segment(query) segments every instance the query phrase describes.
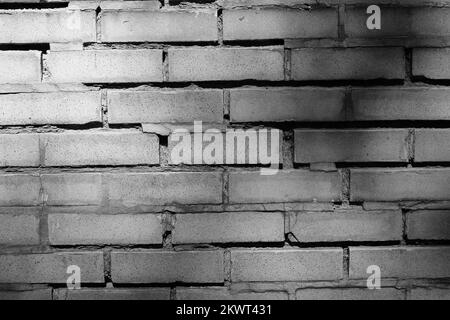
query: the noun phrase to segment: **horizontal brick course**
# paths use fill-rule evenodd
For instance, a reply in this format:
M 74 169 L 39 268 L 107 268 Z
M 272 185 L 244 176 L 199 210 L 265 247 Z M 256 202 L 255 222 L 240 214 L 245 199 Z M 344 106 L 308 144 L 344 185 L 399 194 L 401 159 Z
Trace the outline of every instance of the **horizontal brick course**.
M 415 129 L 415 145 L 414 162 L 432 162 L 434 161 L 439 162 L 450 161 L 450 129 Z
M 89 288 L 85 288 L 80 290 L 56 289 L 54 295 L 54 300 L 170 300 L 170 288 L 116 288 L 112 289 L 106 288 L 101 288 L 95 289 Z
M 39 244 L 39 219 L 37 215 L 29 214 L 13 215 L 15 214 L 0 214 L 0 245 L 34 245 Z
M 50 288 L 46 289 L 25 290 L 21 291 L 18 290 L 14 291 L 5 291 L 1 290 L 0 293 L 0 300 L 52 300 L 52 290 L 53 289 Z
M 408 239 L 413 240 L 413 239 L 434 240 L 445 240 L 450 239 L 450 211 L 442 210 L 420 210 L 418 211 L 413 211 L 408 213 L 406 222 L 407 234 Z
M 418 76 L 425 77 L 431 79 L 450 79 L 450 49 L 446 48 L 414 48 L 412 55 L 412 76 Z
M 39 205 L 41 202 L 40 192 L 41 186 L 39 176 L 27 174 L 2 174 L 0 177 L 0 206 L 28 206 Z
M 224 281 L 223 260 L 223 253 L 221 250 L 207 251 L 179 251 L 181 252 L 169 251 L 150 250 L 146 251 L 119 252 L 113 251 L 111 254 L 112 265 L 111 274 L 113 282 L 120 283 L 172 283 L 176 282 L 199 283 L 220 283 Z
M 448 288 L 412 288 L 409 292 L 408 296 L 408 300 L 450 300 L 450 289 Z
M 405 291 L 393 288 L 383 288 L 379 290 L 371 290 L 367 288 L 308 288 L 306 289 L 301 289 L 296 291 L 296 299 L 299 300 L 405 300 Z
M 176 287 L 176 296 L 177 300 L 288 300 L 288 296 L 287 292 L 276 291 L 256 292 L 234 292 L 226 288 L 222 287 L 204 287 L 200 288 L 194 287 L 190 287 L 186 288 L 182 287 Z
M 7 83 L 13 84 L 22 83 L 36 83 L 41 82 L 41 52 L 37 51 L 2 51 L 0 54 L 0 84 Z

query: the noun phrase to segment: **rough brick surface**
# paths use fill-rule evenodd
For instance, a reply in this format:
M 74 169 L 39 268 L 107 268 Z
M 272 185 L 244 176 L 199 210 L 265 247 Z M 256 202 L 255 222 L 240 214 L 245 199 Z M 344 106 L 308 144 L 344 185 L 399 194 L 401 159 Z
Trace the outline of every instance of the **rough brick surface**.
M 231 258 L 232 264 L 231 277 L 232 281 L 302 281 L 325 280 L 334 280 L 341 279 L 343 270 L 342 265 L 343 254 L 342 249 L 237 249 L 231 251 Z
M 403 48 L 350 48 L 346 49 L 338 48 L 326 49 L 306 48 L 292 50 L 291 65 L 292 71 L 292 79 L 305 81 L 310 80 L 349 80 L 392 79 L 403 79 L 405 76 L 404 64 L 405 64 Z
M 242 47 L 228 48 L 210 48 L 179 48 L 169 49 L 168 57 L 169 61 L 169 80 L 177 82 L 182 81 L 213 81 L 244 80 L 248 79 L 259 80 L 268 80 L 275 81 L 284 80 L 284 54 L 282 48 L 278 47 L 274 47 L 246 48 Z
M 36 83 L 41 81 L 41 53 L 37 51 L 2 51 L 0 54 L 0 84 L 7 83 Z
M 280 242 L 284 241 L 284 215 L 279 212 L 238 212 L 234 213 L 212 213 L 190 214 L 181 214 L 176 216 L 175 229 L 172 231 L 173 243 L 212 243 L 216 242 L 220 243 L 233 242 Z
M 450 289 L 448 288 L 413 288 L 410 292 L 408 298 L 408 300 L 450 300 Z
M 295 132 L 295 162 L 301 163 L 328 162 L 390 162 L 406 162 L 408 159 L 407 144 L 408 130 L 404 129 L 369 129 L 347 130 L 302 130 L 298 129 L 293 131 Z
M 36 214 L 22 214 L 18 215 L 14 214 L 0 214 L 0 244 L 5 245 L 34 245 L 39 244 L 39 219 Z
M 57 289 L 54 294 L 57 300 L 170 300 L 170 288 L 134 288 L 132 289 L 124 288 L 106 289 L 100 288 L 102 289 L 85 289 L 77 290 Z
M 4 291 L 0 290 L 0 300 L 52 300 L 52 290 L 53 289 L 50 288 L 46 289 L 42 289 L 30 290 L 18 291 L 20 290 L 14 291 Z
M 415 147 L 414 160 L 417 162 L 439 162 L 450 161 L 450 129 L 415 129 Z
M 148 251 L 114 252 L 111 253 L 112 266 L 111 275 L 114 282 L 121 283 L 172 283 L 176 282 L 199 283 L 220 283 L 224 281 L 223 260 L 223 253 L 221 250 L 207 251 L 182 251 L 178 252 L 170 251 L 150 250 Z
M 309 288 L 307 289 L 301 289 L 296 291 L 296 299 L 299 300 L 405 300 L 405 291 L 393 288 L 383 288 L 379 290 L 370 290 L 366 288 L 316 288 L 318 289 Z
M 104 283 L 103 264 L 103 252 L 59 252 L 57 253 L 36 254 L 0 255 L 0 270 L 2 270 L 0 277 L 0 283 L 65 283 L 68 277 L 67 268 L 72 265 L 77 265 L 81 270 L 81 279 L 82 283 Z
M 381 268 L 381 276 L 385 278 L 444 278 L 449 277 L 450 271 L 450 251 L 448 247 L 370 247 L 363 248 L 354 247 L 350 247 L 350 279 L 366 279 L 368 276 L 366 272 L 368 267 L 375 264 Z
M 450 49 L 446 48 L 416 48 L 413 50 L 412 61 L 412 74 L 415 76 L 420 76 L 432 79 L 450 79 Z
M 48 217 L 49 240 L 52 245 L 71 245 L 94 244 L 158 244 L 162 243 L 162 222 L 160 217 L 155 214 L 149 214 L 129 215 L 125 214 L 111 215 L 69 214 L 50 214 Z
M 226 288 L 222 287 L 205 287 L 201 288 L 191 287 L 187 288 L 181 287 L 176 287 L 176 296 L 177 300 L 287 300 L 289 295 L 285 292 L 276 291 L 256 292 L 235 292 L 231 291 Z
M 450 211 L 440 210 L 433 211 L 423 210 L 413 211 L 408 213 L 407 218 L 407 235 L 408 239 L 419 239 L 442 240 L 450 239 Z
M 39 140 L 39 136 L 36 134 L 24 134 L 20 135 L 16 134 L 0 134 L 0 167 L 21 166 L 39 166 L 40 161 Z
M 26 174 L 2 174 L 0 177 L 0 206 L 30 206 L 37 205 L 41 202 L 40 193 L 41 186 L 39 176 Z

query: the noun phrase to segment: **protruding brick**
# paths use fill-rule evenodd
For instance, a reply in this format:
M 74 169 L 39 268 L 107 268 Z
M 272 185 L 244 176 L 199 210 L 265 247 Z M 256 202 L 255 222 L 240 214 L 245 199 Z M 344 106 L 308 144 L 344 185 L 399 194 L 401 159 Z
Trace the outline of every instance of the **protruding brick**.
M 113 282 L 118 283 L 172 283 L 176 282 L 199 283 L 221 283 L 224 281 L 223 254 L 222 250 L 194 251 L 171 251 L 149 250 L 148 251 L 114 252 L 111 253 L 112 267 L 111 274 Z
M 415 129 L 415 145 L 414 162 L 432 162 L 434 161 L 439 162 L 450 161 L 450 129 Z
M 413 76 L 422 76 L 431 79 L 450 79 L 450 49 L 446 48 L 414 48 L 412 58 L 412 72 Z
M 69 82 L 100 83 L 117 82 L 121 83 L 134 82 L 158 82 L 162 81 L 163 74 L 162 67 L 162 50 L 152 49 L 137 49 L 135 50 L 93 50 L 49 52 L 46 57 L 48 68 L 50 75 L 49 81 L 54 82 Z
M 341 279 L 343 274 L 343 253 L 342 249 L 236 249 L 231 251 L 232 268 L 231 273 L 232 281 L 238 282 L 245 281 L 295 281 L 336 280 Z
M 280 202 L 313 201 L 313 200 L 324 201 L 328 201 L 339 200 L 341 196 L 340 183 L 340 178 L 338 172 L 315 172 L 303 170 L 283 170 L 274 175 L 263 175 L 258 171 L 252 171 L 242 172 L 238 171 L 230 173 L 229 184 L 229 197 L 231 203 L 257 203 Z
M 106 215 L 80 214 L 49 214 L 48 219 L 49 239 L 51 244 L 56 245 L 113 244 L 161 244 L 163 231 L 160 217 L 155 214 L 146 214 L 130 215 L 126 214 Z
M 230 90 L 230 117 L 232 122 L 259 122 L 263 121 L 270 122 L 295 121 L 345 121 L 344 99 L 346 92 L 342 89 L 314 88 L 240 88 Z
M 32 206 L 41 204 L 40 190 L 41 188 L 40 179 L 38 175 L 22 174 L 4 174 L 0 176 L 0 206 Z
M 352 162 L 404 162 L 408 161 L 408 152 L 407 139 L 410 132 L 406 129 L 365 129 L 343 130 L 304 130 L 299 129 L 294 130 L 295 152 L 295 162 L 300 163 Z
M 403 224 L 401 211 L 373 211 L 351 210 L 337 210 L 334 212 L 301 212 L 290 214 L 290 230 L 300 242 L 318 242 L 371 241 L 390 241 L 402 239 L 402 230 Z
M 81 271 L 81 283 L 104 283 L 104 277 L 103 252 L 59 252 L 57 253 L 33 254 L 16 254 L 0 255 L 0 283 L 66 283 L 68 277 L 67 268 L 72 265 L 78 266 Z
M 106 288 L 101 288 L 95 289 L 89 288 L 85 288 L 80 290 L 56 289 L 54 294 L 57 300 L 170 300 L 170 288 L 116 288 L 112 289 Z
M 278 291 L 256 292 L 235 292 L 226 288 L 222 287 L 187 287 L 176 287 L 176 296 L 177 300 L 287 300 L 288 296 L 287 292 Z
M 389 201 L 412 200 L 446 200 L 450 199 L 450 194 L 448 191 L 450 187 L 450 170 L 446 169 L 351 169 L 351 176 L 350 197 L 351 201 Z
M 450 211 L 440 210 L 421 210 L 419 211 L 412 211 L 407 214 L 407 237 L 411 240 L 417 239 L 428 240 L 445 240 L 450 239 Z
M 338 27 L 338 17 L 336 8 L 332 8 L 308 10 L 303 10 L 284 8 L 257 8 L 259 9 L 227 10 L 223 10 L 223 34 L 224 40 L 244 40 L 267 39 L 306 38 L 330 38 L 337 37 Z
M 403 79 L 405 76 L 405 61 L 403 48 L 304 48 L 292 50 L 291 65 L 292 63 L 292 79 L 305 81 L 316 80 L 350 80 L 393 79 Z
M 405 294 L 404 290 L 392 288 L 383 288 L 379 290 L 371 290 L 367 288 L 308 288 L 304 289 L 300 289 L 296 291 L 296 299 L 299 300 L 405 300 Z
M 39 136 L 36 134 L 0 134 L 0 167 L 21 166 L 39 166 L 40 161 L 39 148 Z
M 367 268 L 372 265 L 376 265 L 380 267 L 381 271 L 381 276 L 384 278 L 446 278 L 450 276 L 450 248 L 446 247 L 350 247 L 350 279 L 367 279 Z
M 237 243 L 244 242 L 284 242 L 284 215 L 280 212 L 224 212 L 222 213 L 180 214 L 176 216 L 175 228 L 172 232 L 172 239 L 173 243 L 222 243 L 233 242 Z
M 10 214 L 0 214 L 0 244 L 5 245 L 34 245 L 39 244 L 39 218 L 34 214 L 23 214 L 17 215 L 13 212 Z
M 34 83 L 41 82 L 41 52 L 37 51 L 2 51 L 0 54 L 0 84 L 6 83 L 10 83 L 14 84 L 19 83 Z
M 263 47 L 255 48 L 249 47 L 219 48 L 205 47 L 203 48 L 170 48 L 168 52 L 169 66 L 169 81 L 232 81 L 252 79 L 255 80 L 264 80 L 277 81 L 284 80 L 284 53 L 281 47 Z
M 189 10 L 168 10 L 136 11 L 112 11 L 106 10 L 102 13 L 101 24 L 101 28 L 102 34 L 101 38 L 103 42 L 137 42 L 144 41 L 155 42 L 192 41 L 218 41 L 217 22 L 217 12 L 213 10 L 199 9 L 195 11 Z
M 212 89 L 197 90 L 183 89 L 175 90 L 160 90 L 136 91 L 110 90 L 107 95 L 108 99 L 108 117 L 109 123 L 152 123 L 191 122 L 198 121 L 219 123 L 223 122 L 223 95 L 222 90 Z

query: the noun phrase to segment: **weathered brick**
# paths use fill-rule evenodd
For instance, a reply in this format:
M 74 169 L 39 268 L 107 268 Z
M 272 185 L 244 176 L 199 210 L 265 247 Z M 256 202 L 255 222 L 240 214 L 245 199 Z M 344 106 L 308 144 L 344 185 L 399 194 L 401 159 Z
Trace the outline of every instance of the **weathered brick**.
M 415 129 L 415 147 L 414 160 L 415 162 L 450 161 L 450 129 Z
M 381 7 L 381 29 L 377 30 L 369 30 L 365 24 L 369 15 L 366 12 L 367 6 L 346 9 L 345 28 L 346 35 L 350 37 L 363 38 L 381 38 L 406 37 L 410 38 L 419 37 L 434 37 L 439 36 L 446 37 L 450 36 L 450 8 L 441 8 L 419 7 L 414 8 L 396 7 Z
M 39 176 L 27 174 L 4 174 L 0 176 L 0 206 L 29 206 L 38 205 L 41 203 L 40 192 L 41 187 Z
M 158 90 L 136 91 L 110 90 L 107 95 L 108 103 L 108 117 L 109 123 L 138 123 L 191 122 L 198 121 L 219 123 L 223 122 L 223 95 L 222 90 L 212 89 L 197 90 L 185 89 L 180 89 L 176 90 Z
M 97 91 L 86 91 L 84 92 L 57 92 L 35 93 L 24 93 L 0 95 L 0 104 L 2 107 L 0 110 L 0 125 L 23 125 L 68 124 L 83 124 L 91 122 L 102 122 L 101 105 L 101 93 Z
M 448 288 L 412 288 L 409 293 L 408 298 L 408 300 L 450 300 L 450 289 Z
M 292 79 L 305 81 L 310 80 L 349 80 L 353 79 L 357 80 L 386 79 L 404 79 L 405 75 L 405 62 L 404 53 L 402 48 L 305 48 L 292 50 L 291 66 Z
M 16 254 L 0 255 L 0 283 L 66 283 L 68 277 L 67 268 L 72 265 L 78 266 L 81 271 L 81 283 L 104 283 L 103 252 L 58 252 L 56 253 L 34 254 Z
M 39 244 L 39 218 L 34 214 L 23 214 L 17 215 L 12 212 L 12 214 L 0 214 L 0 244 L 7 245 L 30 245 Z
M 450 211 L 440 210 L 421 210 L 417 211 L 408 212 L 407 217 L 407 235 L 408 239 L 426 239 L 443 240 L 450 239 Z
M 395 88 L 374 88 L 352 89 L 351 95 L 352 99 L 352 107 L 349 116 L 349 120 L 363 121 L 388 120 L 450 120 L 450 90 L 443 88 L 430 88 L 419 87 L 403 88 L 397 87 Z
M 411 200 L 443 200 L 450 199 L 450 194 L 448 191 L 450 187 L 450 170 L 446 169 L 351 169 L 351 174 L 350 197 L 351 201 L 388 201 Z
M 222 177 L 220 172 L 158 172 L 153 173 L 121 173 L 109 174 L 105 177 L 109 190 L 109 198 L 112 204 L 116 204 L 123 205 L 128 207 L 142 205 L 190 204 L 217 204 L 222 202 Z
M 2 51 L 0 54 L 0 84 L 5 83 L 34 83 L 41 82 L 41 52 L 37 51 Z
M 402 214 L 400 210 L 396 211 L 366 211 L 351 209 L 353 210 L 337 210 L 334 212 L 297 212 L 290 215 L 290 230 L 300 242 L 317 242 L 350 241 L 379 241 L 402 240 Z
M 381 271 L 381 277 L 386 278 L 445 278 L 450 276 L 450 249 L 447 247 L 350 247 L 350 279 L 365 279 L 368 277 L 367 268 L 372 265 L 376 265 L 380 267 Z
M 180 214 L 176 216 L 175 228 L 172 232 L 172 239 L 173 243 L 201 243 L 252 242 L 284 242 L 284 215 L 280 212 L 224 212 L 222 213 Z
M 153 81 L 157 82 L 162 81 L 163 74 L 162 67 L 162 50 L 151 49 L 121 50 L 96 50 L 49 52 L 46 57 L 50 76 L 49 81 L 54 82 L 82 82 L 87 83 L 118 82 L 122 83 L 133 82 L 146 82 Z
M 305 289 L 296 290 L 296 299 L 299 300 L 405 300 L 405 294 L 403 290 L 392 288 L 383 288 L 379 290 L 372 290 L 365 288 L 309 288 Z
M 345 121 L 344 99 L 346 92 L 342 89 L 314 88 L 240 88 L 230 90 L 230 117 L 232 122 L 256 122 L 265 121 L 270 122 L 293 121 Z
M 161 244 L 163 231 L 160 217 L 155 214 L 141 214 L 131 215 L 127 214 L 107 215 L 81 214 L 49 214 L 48 219 L 49 239 L 51 244 L 56 245 L 108 244 Z
M 168 52 L 169 66 L 169 80 L 177 82 L 180 81 L 208 81 L 219 80 L 226 81 L 251 79 L 256 80 L 268 80 L 275 81 L 284 80 L 284 53 L 281 47 L 264 47 L 254 48 L 250 47 L 216 48 L 206 47 L 204 48 L 170 48 Z
M 54 294 L 57 300 L 170 300 L 170 288 L 132 288 L 134 289 L 122 288 L 107 289 L 101 288 L 97 289 L 86 288 L 79 290 L 56 289 Z
M 112 265 L 111 274 L 113 281 L 117 283 L 172 283 L 177 282 L 200 283 L 221 283 L 224 281 L 223 260 L 223 253 L 221 250 L 195 251 L 172 251 L 149 250 L 143 251 L 122 252 L 114 251 L 111 254 Z
M 313 201 L 311 200 L 326 201 L 339 200 L 341 196 L 340 183 L 340 178 L 338 172 L 315 172 L 303 170 L 283 170 L 274 175 L 265 176 L 261 175 L 259 171 L 243 172 L 238 171 L 230 173 L 229 184 L 229 193 L 230 203 L 257 203 L 280 202 Z
M 102 197 L 102 178 L 101 174 L 95 173 L 64 173 L 62 174 L 43 174 L 41 177 L 45 203 L 49 205 L 97 205 L 101 203 Z
M 46 9 L 44 10 L 12 10 L 0 12 L 0 28 L 2 31 L 0 35 L 0 43 L 44 43 L 67 42 L 96 42 L 96 14 L 94 10 L 85 11 L 61 9 Z
M 446 48 L 414 48 L 412 55 L 412 72 L 413 76 L 421 76 L 432 79 L 450 79 L 450 49 Z
M 19 166 L 39 166 L 40 161 L 39 154 L 39 136 L 36 134 L 0 134 L 0 167 Z
M 43 165 L 48 166 L 71 166 L 94 165 L 126 165 L 155 164 L 159 164 L 159 142 L 157 136 L 140 132 L 128 130 L 119 130 L 115 131 L 96 131 L 72 132 L 41 134 L 41 144 L 45 150 L 43 160 Z
M 243 40 L 266 39 L 305 38 L 330 38 L 337 37 L 338 26 L 338 17 L 336 8 L 331 8 L 308 10 L 303 10 L 284 8 L 257 8 L 259 9 L 239 10 L 223 10 L 223 34 L 224 40 Z
M 231 274 L 231 279 L 236 282 L 247 281 L 302 281 L 325 280 L 337 280 L 342 278 L 343 272 L 343 253 L 342 249 L 232 249 L 231 254 L 232 267 Z
M 199 9 L 195 11 L 191 10 L 175 10 L 129 11 L 112 11 L 106 10 L 102 13 L 101 24 L 101 28 L 102 34 L 101 38 L 103 42 L 137 42 L 141 41 L 160 42 L 187 41 L 218 41 L 217 22 L 217 13 L 215 10 Z
M 287 300 L 288 296 L 287 292 L 277 291 L 255 292 L 235 292 L 226 288 L 222 287 L 200 287 L 202 288 L 194 287 L 176 287 L 176 296 L 177 300 Z
M 304 130 L 299 129 L 294 130 L 295 152 L 295 162 L 300 163 L 349 162 L 404 162 L 408 161 L 408 152 L 407 139 L 410 132 L 406 129 L 364 129 L 342 130 Z
M 15 291 L 6 291 L 0 290 L 0 300 L 52 300 L 52 290 L 53 289 L 50 288 L 46 289 L 37 289 L 33 290 Z

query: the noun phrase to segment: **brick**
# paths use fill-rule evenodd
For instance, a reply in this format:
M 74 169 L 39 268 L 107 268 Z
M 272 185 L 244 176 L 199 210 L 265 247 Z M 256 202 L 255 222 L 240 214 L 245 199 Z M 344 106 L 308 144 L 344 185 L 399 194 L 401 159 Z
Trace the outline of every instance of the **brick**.
M 402 229 L 403 225 L 402 218 L 402 214 L 400 210 L 382 211 L 343 210 L 337 210 L 334 212 L 297 212 L 290 215 L 290 230 L 300 242 L 331 242 L 360 241 L 390 241 L 402 239 Z
M 367 6 L 348 9 L 346 9 L 345 28 L 346 35 L 349 37 L 362 38 L 383 38 L 406 37 L 410 38 L 419 37 L 446 37 L 450 36 L 450 8 L 441 8 L 419 7 L 415 8 L 395 7 L 381 7 L 381 15 L 382 17 L 380 30 L 369 30 L 365 24 L 369 15 L 366 12 Z
M 404 65 L 405 67 L 404 53 L 402 48 L 306 48 L 292 50 L 291 65 L 291 69 L 292 79 L 304 81 L 317 80 L 353 80 L 390 79 L 404 79 L 405 75 Z
M 176 90 L 129 91 L 117 90 L 110 90 L 107 95 L 108 103 L 108 117 L 109 123 L 152 123 L 191 122 L 198 121 L 219 123 L 223 123 L 223 95 L 222 90 L 210 89 L 199 90 L 181 89 Z
M 450 90 L 443 88 L 420 87 L 402 88 L 398 87 L 396 88 L 375 88 L 353 89 L 351 93 L 352 101 L 352 108 L 349 116 L 349 120 L 364 121 L 387 120 L 450 120 Z
M 337 37 L 338 14 L 335 8 L 318 9 L 310 10 L 302 10 L 286 8 L 258 8 L 260 9 L 240 10 L 223 10 L 223 34 L 224 40 L 245 40 L 268 39 L 305 38 L 332 38 Z
M 37 289 L 33 290 L 15 291 L 5 291 L 1 290 L 0 293 L 0 300 L 52 300 L 52 290 L 53 289 L 50 288 L 46 289 Z
M 40 161 L 39 150 L 39 136 L 36 134 L 0 134 L 0 167 L 21 166 L 39 166 Z
M 392 288 L 384 288 L 377 290 L 372 290 L 365 288 L 309 288 L 305 289 L 296 290 L 296 299 L 299 300 L 405 300 L 405 294 L 403 290 Z
M 23 93 L 0 95 L 0 105 L 2 105 L 0 112 L 0 125 L 34 125 L 57 124 L 82 124 L 102 121 L 101 104 L 101 93 L 97 91 L 87 91 L 83 92 L 56 92 L 34 93 Z
M 233 249 L 231 252 L 231 277 L 232 281 L 240 282 L 245 281 L 303 281 L 326 280 L 337 280 L 342 278 L 343 270 L 343 253 L 342 249 Z
M 2 51 L 0 54 L 0 84 L 7 83 L 11 84 L 22 83 L 34 83 L 41 82 L 41 52 L 37 51 Z
M 450 161 L 450 129 L 415 129 L 415 146 L 414 161 L 417 162 Z
M 44 166 L 72 166 L 95 165 L 126 165 L 155 164 L 159 164 L 159 142 L 157 136 L 136 131 L 124 130 L 112 131 L 85 131 L 80 133 L 67 131 L 62 133 L 41 134 L 41 144 L 45 149 L 43 160 Z
M 414 278 L 444 278 L 449 277 L 450 271 L 450 249 L 446 247 L 355 247 L 350 247 L 350 279 L 365 279 L 369 276 L 366 272 L 368 266 L 375 265 L 380 266 L 381 272 L 382 278 L 399 278 L 403 279 Z
M 172 232 L 172 239 L 173 243 L 222 243 L 233 242 L 237 243 L 242 242 L 284 242 L 284 214 L 280 212 L 224 212 L 222 213 L 180 214 L 176 216 L 175 228 Z
M 44 43 L 67 42 L 96 42 L 96 14 L 94 10 L 85 11 L 60 9 L 47 9 L 42 10 L 11 10 L 0 12 L 0 28 L 2 31 L 0 35 L 0 43 Z
M 247 172 L 236 171 L 230 173 L 229 184 L 229 193 L 230 203 L 259 203 L 282 202 L 311 201 L 315 200 L 320 201 L 331 201 L 340 199 L 340 180 L 338 172 L 315 172 L 304 170 L 283 170 L 274 175 L 267 176 L 261 175 L 259 171 Z
M 111 252 L 112 265 L 111 274 L 114 283 L 172 283 L 176 282 L 199 283 L 221 283 L 224 281 L 223 260 L 223 252 L 220 250 L 196 251 L 181 251 L 177 252 L 173 251 L 149 250 L 145 251 L 123 252 Z
M 414 48 L 412 55 L 412 72 L 413 76 L 420 76 L 425 77 L 431 79 L 450 79 L 450 49 L 446 48 Z
M 218 48 L 207 47 L 205 48 L 170 48 L 168 52 L 169 66 L 169 80 L 177 82 L 180 81 L 211 81 L 215 80 L 219 81 L 246 80 L 248 79 L 277 81 L 284 80 L 284 53 L 281 47 L 264 47 L 254 48 L 250 47 Z
M 222 177 L 220 172 L 156 172 L 154 173 L 125 173 L 109 174 L 105 177 L 109 190 L 109 198 L 113 205 L 123 205 L 129 207 L 143 205 L 191 204 L 217 204 L 222 202 Z
M 74 214 L 50 214 L 48 218 L 49 240 L 52 245 L 72 245 L 95 244 L 162 244 L 162 237 L 163 231 L 160 217 L 155 214 L 144 214 L 132 215 L 126 214 L 108 215 Z
M 408 300 L 450 300 L 450 289 L 446 288 L 412 288 L 409 293 Z
M 151 42 L 196 41 L 218 41 L 217 22 L 217 12 L 213 10 L 200 9 L 195 11 L 190 10 L 168 11 L 161 10 L 143 11 L 103 11 L 101 21 L 101 28 L 102 34 L 101 38 L 103 42 L 136 42 L 147 41 Z
M 4 174 L 0 176 L 0 206 L 29 206 L 38 205 L 41 203 L 40 192 L 41 186 L 39 176 L 26 174 Z
M 297 121 L 301 122 L 306 121 L 341 121 L 345 120 L 345 114 L 344 103 L 345 91 L 341 89 L 315 88 L 241 88 L 230 90 L 230 117 L 232 122 L 259 122 L 263 121 L 272 122 Z
M 177 300 L 288 300 L 288 296 L 287 292 L 276 291 L 258 292 L 234 292 L 226 288 L 222 287 L 205 287 L 201 288 L 191 287 L 186 288 L 184 287 L 176 287 L 176 296 Z
M 100 174 L 96 173 L 64 173 L 62 174 L 43 174 L 41 178 L 44 192 L 44 199 L 46 204 L 51 205 L 97 205 L 101 203 L 102 197 L 102 178 Z
M 408 152 L 407 139 L 410 132 L 406 129 L 365 129 L 343 130 L 304 130 L 299 129 L 294 130 L 295 152 L 295 163 L 302 163 L 348 162 L 408 162 Z
M 51 75 L 49 81 L 54 82 L 81 82 L 88 83 L 117 82 L 121 83 L 134 82 L 158 82 L 162 81 L 163 72 L 162 69 L 162 50 L 152 49 L 153 50 L 141 49 L 134 50 L 94 50 L 50 52 L 46 55 L 48 68 Z
M 170 288 L 137 288 L 131 289 L 125 288 L 103 289 L 94 289 L 84 288 L 79 290 L 56 289 L 55 295 L 58 300 L 170 300 Z
M 16 254 L 0 255 L 0 283 L 66 283 L 68 277 L 67 268 L 72 265 L 80 266 L 81 274 L 81 283 L 103 283 L 104 279 L 103 252 L 59 252 L 57 253 L 33 254 Z
M 39 219 L 36 215 L 26 214 L 20 215 L 0 214 L 0 244 L 5 245 L 32 245 L 39 244 Z
M 442 210 L 420 210 L 418 211 L 412 211 L 407 213 L 407 237 L 411 240 L 415 239 L 438 240 L 445 240 L 450 239 L 450 211 Z
M 412 200 L 443 200 L 450 199 L 450 195 L 448 191 L 450 187 L 450 170 L 446 169 L 351 169 L 351 174 L 350 197 L 351 201 L 389 201 Z

